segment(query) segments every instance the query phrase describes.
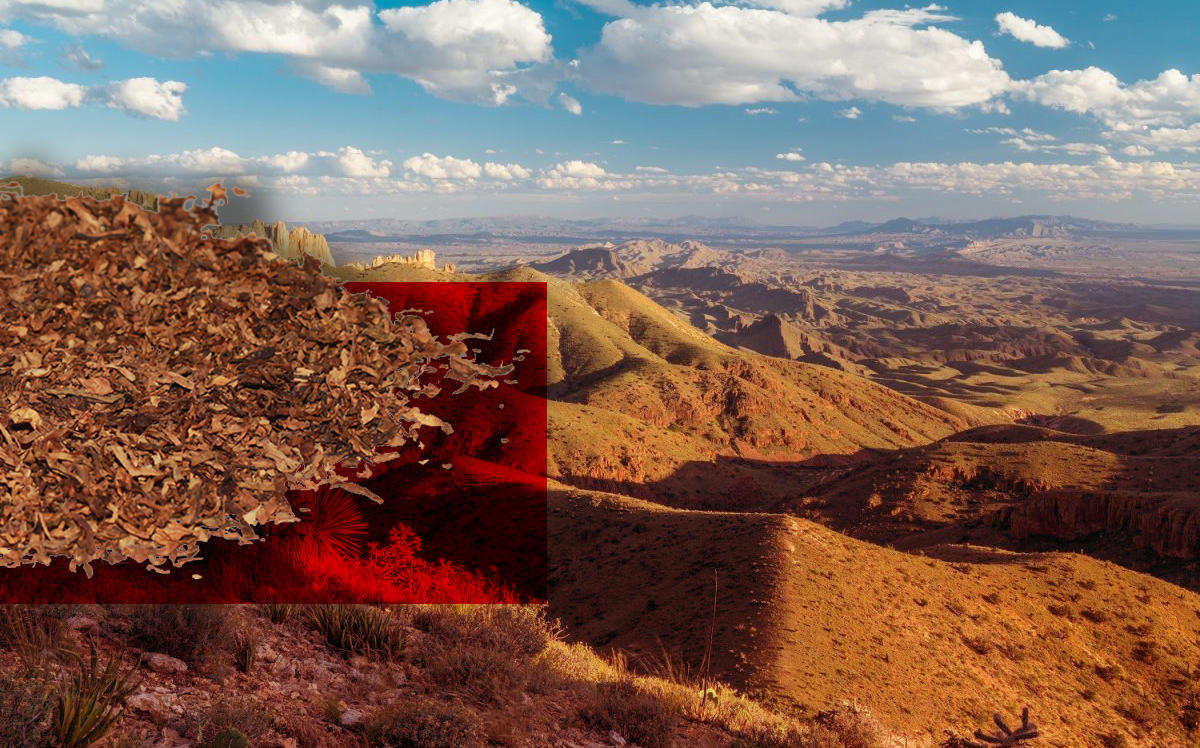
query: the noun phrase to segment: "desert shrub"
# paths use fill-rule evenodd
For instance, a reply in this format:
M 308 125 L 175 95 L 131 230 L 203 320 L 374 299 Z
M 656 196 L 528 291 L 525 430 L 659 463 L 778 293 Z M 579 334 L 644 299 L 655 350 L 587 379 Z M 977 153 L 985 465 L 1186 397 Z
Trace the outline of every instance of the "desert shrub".
M 236 731 L 251 740 L 256 739 L 272 727 L 273 720 L 262 703 L 246 697 L 233 697 L 222 699 L 203 711 L 192 715 L 187 726 L 187 734 L 201 745 L 217 745 L 216 741 L 221 734 Z
M 466 643 L 507 651 L 518 657 L 531 657 L 541 652 L 558 634 L 557 628 L 546 621 L 542 607 L 527 605 L 483 605 L 461 606 L 428 605 L 410 607 L 403 610 L 413 626 L 445 642 Z
M 368 605 L 313 605 L 308 612 L 308 620 L 315 629 L 321 633 L 329 644 L 344 653 L 391 657 L 398 655 L 404 647 L 404 637 L 403 632 L 389 614 L 382 610 Z
M 531 664 L 527 659 L 517 660 L 512 653 L 494 648 L 475 645 L 446 646 L 423 656 L 428 676 L 437 685 L 472 696 L 486 704 L 503 704 L 514 694 L 523 689 L 528 681 Z
M 795 730 L 769 726 L 758 726 L 745 731 L 733 740 L 730 748 L 818 748 L 818 744 L 806 742 L 808 735 L 802 734 Z
M 471 748 L 482 744 L 482 732 L 479 716 L 463 704 L 442 702 L 424 697 L 415 697 L 392 703 L 384 707 L 369 717 L 364 725 L 364 736 L 368 745 L 377 748 Z
M 253 670 L 256 660 L 258 641 L 251 631 L 242 631 L 236 636 L 234 648 L 234 658 L 235 664 L 239 671 L 248 674 Z
M 1122 733 L 1110 732 L 1098 736 L 1101 745 L 1105 748 L 1126 748 L 1129 744 L 1127 739 Z
M 292 604 L 280 603 L 268 603 L 260 606 L 260 609 L 270 622 L 277 624 L 282 623 L 288 620 L 292 614 L 296 606 Z
M 51 704 L 49 688 L 38 680 L 7 673 L 0 672 L 0 745 L 16 748 L 39 748 L 45 744 L 50 727 Z
M 832 734 L 840 742 L 833 744 L 841 748 L 882 748 L 889 743 L 889 737 L 882 725 L 872 714 L 856 703 L 843 703 L 837 707 L 818 713 L 816 720 L 817 725 Z
M 622 677 L 615 681 L 600 683 L 596 685 L 589 701 L 580 711 L 579 717 L 589 726 L 600 731 L 615 731 L 627 740 L 645 748 L 666 748 L 678 723 L 679 713 L 676 706 L 643 691 L 629 677 Z
M 28 670 L 41 669 L 49 660 L 60 660 L 74 652 L 66 637 L 66 626 L 61 620 L 39 606 L 13 605 L 2 605 L 0 609 L 0 645 L 12 649 Z
M 131 605 L 126 614 L 129 643 L 147 650 L 171 655 L 191 664 L 200 664 L 228 645 L 232 638 L 232 623 L 228 607 L 219 605 L 164 605 Z
M 212 739 L 204 743 L 200 744 L 199 748 L 248 748 L 248 739 L 242 732 L 236 729 L 231 728 L 222 731 L 214 735 Z
M 123 713 L 125 701 L 138 687 L 139 682 L 134 680 L 135 668 L 123 671 L 117 658 L 110 659 L 102 671 L 99 667 L 97 651 L 92 647 L 89 661 L 79 660 L 77 670 L 66 683 L 59 686 L 51 718 L 51 731 L 55 748 L 83 748 L 105 737 L 113 728 Z

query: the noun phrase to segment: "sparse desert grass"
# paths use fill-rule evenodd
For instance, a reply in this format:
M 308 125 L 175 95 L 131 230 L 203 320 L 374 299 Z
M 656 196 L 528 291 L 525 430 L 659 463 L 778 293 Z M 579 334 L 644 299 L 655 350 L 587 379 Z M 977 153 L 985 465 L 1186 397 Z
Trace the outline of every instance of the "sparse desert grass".
M 346 654 L 358 654 L 389 658 L 397 656 L 404 647 L 404 634 L 390 614 L 380 609 L 367 605 L 312 605 L 307 610 L 307 621 L 323 636 L 330 645 Z
M 625 676 L 613 681 L 597 683 L 590 699 L 580 711 L 580 717 L 585 724 L 602 732 L 615 731 L 627 740 L 647 748 L 666 748 L 681 716 L 680 709 L 668 700 L 642 690 L 631 677 Z
M 364 736 L 368 746 L 375 748 L 472 748 L 483 744 L 483 731 L 479 716 L 475 711 L 460 703 L 441 701 L 418 696 L 389 704 L 370 716 L 364 725 Z
M 50 689 L 46 683 L 25 674 L 0 672 L 0 745 L 16 748 L 42 748 L 49 731 L 52 706 Z
M 261 605 L 260 609 L 270 622 L 278 624 L 287 621 L 293 613 L 296 606 L 292 604 L 282 603 L 267 603 Z
M 217 736 L 226 731 L 235 730 L 251 740 L 258 738 L 272 727 L 273 720 L 267 708 L 262 703 L 247 697 L 228 697 L 220 700 L 207 709 L 188 718 L 187 733 L 191 738 L 202 744 L 212 742 Z
M 254 632 L 247 630 L 242 630 L 235 639 L 234 648 L 234 661 L 238 671 L 249 674 L 254 668 L 257 657 L 258 640 Z
M 400 607 L 393 612 L 396 616 L 443 642 L 458 642 L 490 648 L 502 649 L 520 657 L 532 657 L 540 652 L 560 634 L 557 624 L 546 621 L 542 607 L 523 605 L 420 605 Z
M 515 657 L 513 653 L 476 644 L 463 644 L 458 646 L 442 647 L 423 655 L 426 671 L 431 680 L 441 688 L 460 693 L 478 700 L 484 704 L 500 704 L 512 698 L 526 688 L 532 666 L 527 657 Z
M 14 650 L 28 670 L 40 669 L 49 661 L 62 659 L 75 652 L 66 635 L 66 627 L 61 620 L 39 606 L 15 605 L 2 605 L 0 609 L 0 646 Z
M 193 665 L 201 664 L 228 647 L 232 640 L 233 627 L 230 608 L 220 605 L 138 605 L 125 607 L 120 611 L 125 617 L 129 643 L 145 650 L 167 654 Z

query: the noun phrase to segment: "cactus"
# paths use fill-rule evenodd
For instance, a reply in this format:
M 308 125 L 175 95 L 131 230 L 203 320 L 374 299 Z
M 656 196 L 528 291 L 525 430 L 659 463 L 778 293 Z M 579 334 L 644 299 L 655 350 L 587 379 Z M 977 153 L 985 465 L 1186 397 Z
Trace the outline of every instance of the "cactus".
M 989 746 L 998 746 L 1006 748 L 1016 746 L 1025 746 L 1027 741 L 1033 740 L 1039 736 L 1038 728 L 1030 719 L 1030 709 L 1027 705 L 1022 711 L 1022 721 L 1020 727 L 1015 730 L 1009 727 L 999 713 L 993 714 L 993 720 L 1000 731 L 990 735 L 980 730 L 975 730 L 974 737 L 983 743 L 978 743 L 951 735 L 943 745 L 947 747 L 960 748 L 989 748 Z
M 203 748 L 247 748 L 248 744 L 247 737 L 237 729 L 229 728 L 218 733 L 209 741 L 203 744 Z

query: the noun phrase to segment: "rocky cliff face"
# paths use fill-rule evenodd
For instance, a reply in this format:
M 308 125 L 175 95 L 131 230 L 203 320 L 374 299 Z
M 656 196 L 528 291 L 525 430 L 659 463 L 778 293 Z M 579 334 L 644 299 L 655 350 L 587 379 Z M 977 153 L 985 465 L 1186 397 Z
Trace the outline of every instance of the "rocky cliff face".
M 1066 541 L 1074 541 L 1100 533 L 1130 536 L 1136 548 L 1149 548 L 1162 557 L 1191 561 L 1200 558 L 1200 496 L 1177 495 L 1166 498 L 1124 491 L 1088 492 L 1058 490 L 1033 495 L 1027 500 L 995 512 L 986 520 L 993 526 L 1001 529 L 1016 540 L 1034 537 L 1050 537 Z
M 304 255 L 312 256 L 317 259 L 324 265 L 336 266 L 327 241 L 323 235 L 310 232 L 306 227 L 297 227 L 290 230 L 282 220 L 269 225 L 257 220 L 250 224 L 224 225 L 217 228 L 215 235 L 220 238 L 233 238 L 253 234 L 271 241 L 277 255 L 290 259 L 296 259 Z

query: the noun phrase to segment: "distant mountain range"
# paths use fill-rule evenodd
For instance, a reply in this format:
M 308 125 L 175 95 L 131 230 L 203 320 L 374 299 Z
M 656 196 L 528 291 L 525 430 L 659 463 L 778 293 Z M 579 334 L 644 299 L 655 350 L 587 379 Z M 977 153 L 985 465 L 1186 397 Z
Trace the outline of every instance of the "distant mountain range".
M 687 238 L 708 241 L 767 241 L 834 236 L 865 235 L 940 235 L 980 239 L 1006 237 L 1049 237 L 1088 234 L 1181 232 L 1200 235 L 1200 229 L 1165 229 L 1068 216 L 1026 215 L 965 221 L 933 217 L 913 219 L 901 216 L 884 222 L 848 221 L 827 227 L 771 225 L 734 217 L 685 216 L 671 219 L 633 218 L 562 219 L 539 216 L 511 216 L 426 220 L 376 219 L 341 221 L 305 222 L 311 230 L 326 234 L 332 242 L 361 243 L 404 241 L 486 243 L 508 240 L 538 243 L 590 243 L 607 240 L 620 242 L 634 237 L 678 242 Z

